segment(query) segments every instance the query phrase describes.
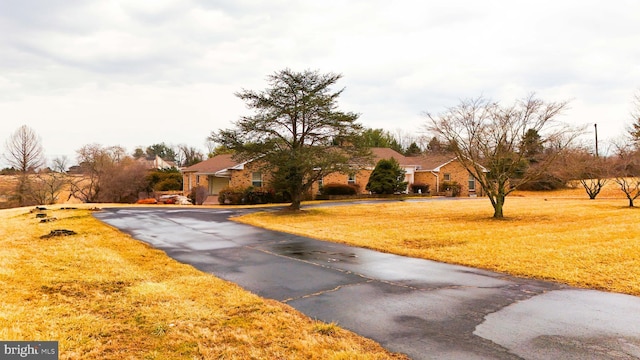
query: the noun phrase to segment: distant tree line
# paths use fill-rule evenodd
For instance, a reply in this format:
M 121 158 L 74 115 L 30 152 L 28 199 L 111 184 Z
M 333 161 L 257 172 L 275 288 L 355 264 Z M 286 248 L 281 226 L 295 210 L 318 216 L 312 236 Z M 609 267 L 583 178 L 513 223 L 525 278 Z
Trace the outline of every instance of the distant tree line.
M 148 163 L 138 160 L 160 156 L 166 161 L 182 164 L 192 164 L 202 161 L 203 155 L 193 148 L 183 145 L 173 148 L 163 143 L 151 145 L 145 149 L 144 154 L 140 157 L 140 149 L 136 149 L 130 156 L 123 147 L 115 146 L 104 146 L 97 144 L 86 145 L 77 150 L 77 165 L 69 166 L 67 157 L 56 158 L 47 167 L 40 138 L 33 129 L 22 125 L 5 143 L 5 157 L 10 166 L 1 171 L 1 175 L 7 175 L 14 179 L 15 187 L 0 190 L 8 201 L 1 205 L 5 207 L 53 204 L 74 197 L 83 202 L 90 203 L 102 202 L 131 203 L 137 201 L 141 195 L 161 191 L 182 190 L 182 175 L 177 167 L 158 169 L 149 168 Z M 67 199 L 59 199 L 63 192 L 69 193 Z

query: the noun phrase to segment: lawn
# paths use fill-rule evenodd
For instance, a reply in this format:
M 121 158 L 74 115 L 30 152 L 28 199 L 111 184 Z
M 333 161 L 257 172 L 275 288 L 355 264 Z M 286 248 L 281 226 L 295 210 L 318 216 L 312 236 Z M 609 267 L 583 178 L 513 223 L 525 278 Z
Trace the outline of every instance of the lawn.
M 521 192 L 507 198 L 505 209 L 505 220 L 492 219 L 493 210 L 488 199 L 463 199 L 425 202 L 405 202 L 342 206 L 310 209 L 297 214 L 285 213 L 258 213 L 239 217 L 237 221 L 276 230 L 408 256 L 476 267 L 526 277 L 550 280 L 587 288 L 640 295 L 640 209 L 628 207 L 625 199 L 618 196 L 604 199 L 590 200 L 579 190 L 541 194 Z
M 42 223 L 27 208 L 0 210 L 0 285 L 3 295 L 0 301 L 0 340 L 58 340 L 60 347 L 60 359 L 384 359 L 404 357 L 389 353 L 374 342 L 355 335 L 334 324 L 326 324 L 307 318 L 287 305 L 258 297 L 229 282 L 224 281 L 168 258 L 165 254 L 129 237 L 95 220 L 88 209 L 48 210 L 47 216 L 58 220 Z M 42 238 L 54 229 L 73 230 L 76 235 Z

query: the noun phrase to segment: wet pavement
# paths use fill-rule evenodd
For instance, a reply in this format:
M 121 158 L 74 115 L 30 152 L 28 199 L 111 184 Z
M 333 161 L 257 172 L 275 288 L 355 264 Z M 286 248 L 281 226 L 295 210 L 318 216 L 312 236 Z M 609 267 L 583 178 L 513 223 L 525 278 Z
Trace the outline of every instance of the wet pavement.
M 312 318 L 332 322 L 378 342 L 391 351 L 404 353 L 415 359 L 640 359 L 640 297 L 578 289 L 555 283 L 518 278 L 472 268 L 410 258 L 270 231 L 232 222 L 228 218 L 251 210 L 228 210 L 193 208 L 113 208 L 94 214 L 97 218 L 165 252 L 171 257 L 241 286 L 261 296 L 285 302 Z

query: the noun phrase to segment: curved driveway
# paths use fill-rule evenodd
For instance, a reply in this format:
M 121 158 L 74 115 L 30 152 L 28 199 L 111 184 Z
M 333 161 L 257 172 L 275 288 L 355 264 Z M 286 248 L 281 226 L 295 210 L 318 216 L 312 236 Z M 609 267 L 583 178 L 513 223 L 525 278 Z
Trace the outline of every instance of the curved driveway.
M 565 285 L 519 278 L 472 268 L 404 257 L 260 229 L 229 221 L 229 217 L 250 211 L 194 208 L 158 208 L 113 208 L 94 214 L 97 218 L 165 252 L 177 260 L 236 283 L 261 296 L 285 302 L 309 316 L 326 322 L 336 322 L 342 327 L 377 341 L 391 351 L 405 353 L 415 359 L 640 359 L 640 297 L 571 288 Z

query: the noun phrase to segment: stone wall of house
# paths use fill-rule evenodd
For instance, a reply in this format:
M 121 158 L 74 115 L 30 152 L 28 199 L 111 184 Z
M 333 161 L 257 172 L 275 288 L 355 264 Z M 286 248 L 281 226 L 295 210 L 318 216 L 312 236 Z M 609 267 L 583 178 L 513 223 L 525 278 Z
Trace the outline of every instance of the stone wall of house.
M 232 172 L 229 186 L 234 188 L 237 187 L 242 188 L 246 188 L 252 186 L 253 172 L 261 172 L 262 178 L 262 187 L 269 187 L 269 184 L 272 178 L 270 174 L 260 169 L 259 165 L 254 163 L 247 163 L 243 170 L 232 170 Z
M 198 186 L 202 186 L 207 189 L 209 188 L 208 183 L 208 175 L 196 175 L 196 173 L 183 173 L 183 194 L 186 196 L 190 194 L 192 189 Z
M 415 172 L 414 175 L 414 183 L 419 184 L 426 184 L 429 186 L 429 190 L 431 194 L 435 194 L 436 192 L 437 177 L 432 173 L 430 172 Z
M 466 197 L 474 194 L 478 196 L 482 195 L 481 189 L 476 180 L 476 188 L 475 192 L 469 192 L 469 174 L 465 168 L 457 161 L 453 161 L 448 164 L 440 168 L 440 171 L 437 176 L 431 172 L 416 172 L 414 176 L 414 183 L 421 183 L 428 184 L 432 195 L 436 195 L 438 192 L 442 194 L 445 190 L 442 185 L 445 181 L 445 174 L 449 174 L 451 182 L 457 182 L 461 187 L 461 192 L 459 196 Z M 439 184 L 439 190 L 438 187 L 438 182 Z
M 454 161 L 442 167 L 440 171 L 440 183 L 444 182 L 445 174 L 450 174 L 450 180 L 456 182 L 461 185 L 461 191 L 460 196 L 465 197 L 470 196 L 470 194 L 481 195 L 479 184 L 476 181 L 476 188 L 475 192 L 469 192 L 469 173 L 458 161 Z
M 357 187 L 359 193 L 364 194 L 368 193 L 366 186 L 370 176 L 373 171 L 368 169 L 364 169 L 357 172 L 355 176 L 355 183 L 351 184 Z M 323 177 L 323 184 L 349 184 L 349 176 L 350 175 L 336 172 L 327 175 Z M 320 191 L 317 183 L 312 186 L 312 193 L 316 194 Z
M 440 183 L 441 185 L 445 182 L 446 174 L 449 174 L 450 182 L 454 182 L 458 183 L 461 187 L 460 196 L 463 197 L 469 196 L 468 182 L 469 178 L 469 174 L 465 168 L 464 169 L 458 161 L 454 161 L 440 168 Z M 441 188 L 441 191 L 446 190 Z
M 230 187 L 233 188 L 245 188 L 251 185 L 252 179 L 252 175 L 253 171 L 251 171 L 246 166 L 244 170 L 231 170 Z

